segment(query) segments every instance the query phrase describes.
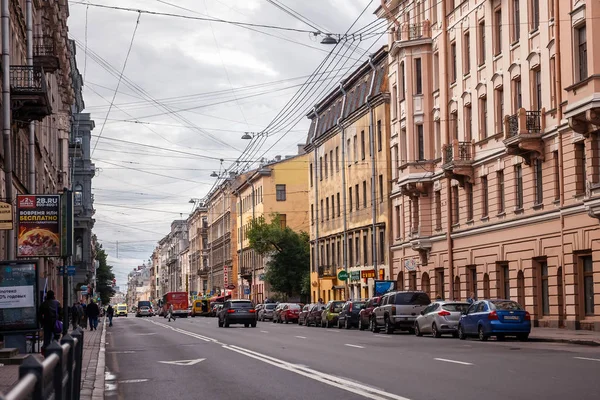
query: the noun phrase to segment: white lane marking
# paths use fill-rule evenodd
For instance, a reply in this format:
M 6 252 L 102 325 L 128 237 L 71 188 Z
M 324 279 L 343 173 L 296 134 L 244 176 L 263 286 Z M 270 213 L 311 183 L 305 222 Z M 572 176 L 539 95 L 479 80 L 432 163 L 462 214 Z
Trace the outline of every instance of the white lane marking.
M 409 400 L 408 398 L 400 396 L 350 380 L 346 378 L 332 375 L 320 372 L 307 367 L 286 362 L 282 360 L 259 353 L 233 345 L 224 345 L 223 348 L 233 351 L 246 356 L 289 371 L 323 383 L 332 386 L 354 393 L 361 396 L 375 400 Z
M 434 358 L 434 360 L 445 362 L 458 364 L 465 365 L 474 365 L 474 364 L 466 362 L 459 361 L 447 359 L 438 358 Z
M 345 346 L 351 347 L 364 349 L 365 348 L 364 346 L 349 344 L 345 344 Z
M 196 364 L 205 360 L 205 358 L 201 358 L 199 359 L 186 360 L 166 361 L 159 361 L 159 363 L 175 365 L 184 366 L 191 366 Z
M 264 333 L 270 333 L 267 331 L 262 330 L 259 332 Z
M 108 352 L 106 353 L 113 354 L 132 354 L 137 352 L 133 351 L 111 351 L 113 352 Z
M 137 336 L 145 336 L 156 335 L 156 333 L 140 333 L 142 334 L 137 334 Z
M 591 361 L 593 361 L 600 362 L 600 359 L 591 358 L 583 357 L 573 357 L 576 359 Z
M 123 384 L 138 383 L 146 382 L 149 380 L 147 379 L 131 379 L 129 380 L 122 380 L 118 381 L 119 384 Z
M 302 339 L 306 339 L 306 337 L 302 336 L 294 336 L 297 338 Z

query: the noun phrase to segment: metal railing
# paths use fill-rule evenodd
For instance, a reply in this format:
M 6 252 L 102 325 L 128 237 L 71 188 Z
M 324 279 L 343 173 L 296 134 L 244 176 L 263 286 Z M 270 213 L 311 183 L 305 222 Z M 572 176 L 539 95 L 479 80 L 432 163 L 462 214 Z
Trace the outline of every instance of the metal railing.
M 55 46 L 53 38 L 48 36 L 35 36 L 34 39 L 33 51 L 35 56 L 55 56 Z
M 454 144 L 445 147 L 444 160 L 444 165 L 455 161 L 472 161 L 472 142 L 454 142 Z
M 0 393 L 0 400 L 23 400 L 27 399 L 36 400 L 80 400 L 80 395 L 82 372 L 83 346 L 84 332 L 78 328 L 70 334 L 64 335 L 60 344 L 54 340 L 45 350 L 46 359 L 42 362 L 30 354 L 19 368 L 19 380 L 12 390 L 4 396 Z
M 10 82 L 11 90 L 19 92 L 33 92 L 31 93 L 47 92 L 47 87 L 45 77 L 42 68 L 37 66 L 17 65 L 12 65 L 10 68 Z
M 538 134 L 542 132 L 541 125 L 541 111 L 526 111 L 526 128 L 529 133 L 534 134 Z
M 321 277 L 333 277 L 337 276 L 336 272 L 336 268 L 334 266 L 328 265 L 330 266 L 322 266 L 318 267 L 318 276 Z
M 510 138 L 518 135 L 519 131 L 519 122 L 518 113 L 514 113 L 516 114 L 511 115 L 506 118 L 507 132 L 507 137 Z

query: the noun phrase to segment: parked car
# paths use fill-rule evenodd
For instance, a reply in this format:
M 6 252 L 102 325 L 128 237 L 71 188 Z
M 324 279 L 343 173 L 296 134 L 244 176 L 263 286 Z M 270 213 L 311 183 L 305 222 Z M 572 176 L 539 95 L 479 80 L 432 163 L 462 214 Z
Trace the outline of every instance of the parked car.
M 285 322 L 286 324 L 290 322 L 297 322 L 298 320 L 301 309 L 300 304 L 290 303 L 284 306 L 281 310 L 278 318 L 281 323 Z
M 258 318 L 260 321 L 264 321 L 268 319 L 272 320 L 274 315 L 273 313 L 276 307 L 276 303 L 264 303 L 258 313 Z
M 250 300 L 244 299 L 240 299 L 236 300 L 226 300 L 218 314 L 218 327 L 228 327 L 232 324 L 244 324 L 245 328 L 249 326 L 256 327 L 257 323 L 255 309 L 253 304 Z
M 326 305 L 324 310 L 322 311 L 321 318 L 321 327 L 328 328 L 332 327 L 337 324 L 338 316 L 341 311 L 345 301 L 329 301 Z
M 278 303 L 273 311 L 273 315 L 272 322 L 275 323 L 279 323 L 281 322 L 280 317 L 281 312 L 287 303 Z
M 469 308 L 470 304 L 466 302 L 440 301 L 436 301 L 425 308 L 416 319 L 414 329 L 415 335 L 420 336 L 429 333 L 438 338 L 445 334 L 452 334 L 453 337 L 458 337 L 457 329 L 459 320 L 463 312 Z
M 485 341 L 491 336 L 495 336 L 497 340 L 503 340 L 507 336 L 516 336 L 519 340 L 524 341 L 528 339 L 531 329 L 531 321 L 530 314 L 521 305 L 514 301 L 502 299 L 496 300 L 485 300 L 473 302 L 461 317 L 458 324 L 458 335 L 461 340 L 465 339 L 469 336 L 477 336 L 481 341 Z
M 311 308 L 310 309 L 305 321 L 305 325 L 308 326 L 312 325 L 316 327 L 317 326 L 321 326 L 321 323 L 322 313 L 325 309 L 325 306 L 317 303 L 318 304 L 313 304 Z
M 136 317 L 148 317 L 152 316 L 152 312 L 150 307 L 148 306 L 140 306 L 142 307 L 138 307 L 136 313 Z
M 299 314 L 298 320 L 298 324 L 301 325 L 306 325 L 307 321 L 307 318 L 310 312 L 310 309 L 314 306 L 314 302 L 313 304 L 305 304 Z
M 425 292 L 417 291 L 399 291 L 386 293 L 381 300 L 381 304 L 373 310 L 370 322 L 372 332 L 377 333 L 382 327 L 388 335 L 398 329 L 411 332 L 414 330 L 414 324 L 417 317 L 431 302 L 430 298 Z
M 382 296 L 377 296 L 369 299 L 366 303 L 363 309 L 361 309 L 359 313 L 358 324 L 358 330 L 364 330 L 368 328 L 370 323 L 370 319 L 374 308 L 379 306 Z
M 223 305 L 223 303 L 217 302 L 213 303 L 211 303 L 211 311 L 210 316 L 212 317 L 216 317 L 218 313 L 218 312 Z
M 367 301 L 361 300 L 351 300 L 344 304 L 340 313 L 337 320 L 337 325 L 338 329 L 344 328 L 349 329 L 353 327 L 358 327 L 359 321 L 359 314 L 361 310 L 365 305 Z

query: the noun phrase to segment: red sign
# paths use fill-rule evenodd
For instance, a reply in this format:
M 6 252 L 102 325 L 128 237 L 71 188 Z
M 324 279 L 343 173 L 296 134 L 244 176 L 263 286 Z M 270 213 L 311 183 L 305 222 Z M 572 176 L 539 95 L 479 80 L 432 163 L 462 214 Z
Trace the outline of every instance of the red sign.
M 385 271 L 384 269 L 380 269 L 379 272 L 379 280 L 384 280 L 385 276 Z
M 60 221 L 60 196 L 56 195 L 17 195 L 18 213 L 18 231 L 17 256 L 22 257 L 60 257 L 61 241 L 60 234 L 61 230 Z
M 361 272 L 361 278 L 364 279 L 373 278 L 373 280 L 376 276 L 376 274 L 375 270 L 364 270 L 362 271 Z

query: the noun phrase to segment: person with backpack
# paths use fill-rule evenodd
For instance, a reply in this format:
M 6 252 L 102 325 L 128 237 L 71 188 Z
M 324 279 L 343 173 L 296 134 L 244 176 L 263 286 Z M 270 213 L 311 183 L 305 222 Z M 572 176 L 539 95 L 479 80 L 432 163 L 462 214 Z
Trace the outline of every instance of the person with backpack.
M 63 328 L 61 319 L 62 313 L 62 309 L 59 302 L 55 298 L 55 294 L 53 290 L 48 290 L 45 301 L 40 305 L 39 312 L 39 320 L 41 323 L 43 330 L 43 336 L 44 340 L 42 348 L 43 352 L 53 339 L 59 341 Z

